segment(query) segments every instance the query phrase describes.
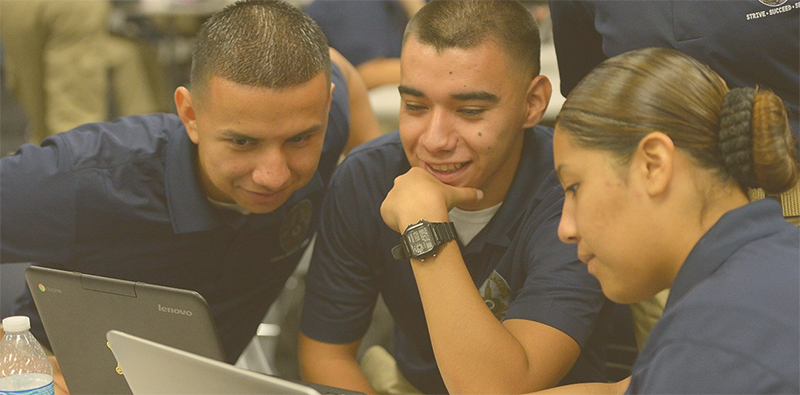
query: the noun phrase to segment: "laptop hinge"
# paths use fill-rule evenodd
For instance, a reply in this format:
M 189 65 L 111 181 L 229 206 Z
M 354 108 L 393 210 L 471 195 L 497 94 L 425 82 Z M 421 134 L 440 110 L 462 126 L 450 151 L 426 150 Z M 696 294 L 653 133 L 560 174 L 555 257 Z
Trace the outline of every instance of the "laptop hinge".
M 111 279 L 98 277 L 86 274 L 82 274 L 80 280 L 82 288 L 88 290 L 113 294 L 131 297 L 136 297 L 135 286 L 135 282 L 116 279 Z

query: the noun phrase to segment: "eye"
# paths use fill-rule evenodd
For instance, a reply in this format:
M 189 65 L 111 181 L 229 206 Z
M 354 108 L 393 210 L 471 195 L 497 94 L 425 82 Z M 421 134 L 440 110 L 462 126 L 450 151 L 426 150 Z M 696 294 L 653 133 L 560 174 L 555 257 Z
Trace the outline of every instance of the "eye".
M 574 183 L 565 188 L 564 191 L 565 196 L 570 193 L 574 195 L 577 191 L 579 185 L 578 183 Z
M 232 144 L 238 147 L 244 147 L 248 145 L 251 141 L 247 138 L 236 138 L 229 140 Z
M 481 115 L 486 111 L 483 109 L 460 109 L 459 112 L 467 116 L 472 117 L 476 117 Z
M 287 142 L 292 143 L 299 143 L 304 141 L 308 139 L 309 137 L 309 135 L 308 134 L 305 134 L 301 135 L 295 136 L 287 140 Z
M 422 106 L 412 104 L 408 103 L 404 103 L 404 109 L 410 112 L 420 112 L 424 110 L 425 108 Z

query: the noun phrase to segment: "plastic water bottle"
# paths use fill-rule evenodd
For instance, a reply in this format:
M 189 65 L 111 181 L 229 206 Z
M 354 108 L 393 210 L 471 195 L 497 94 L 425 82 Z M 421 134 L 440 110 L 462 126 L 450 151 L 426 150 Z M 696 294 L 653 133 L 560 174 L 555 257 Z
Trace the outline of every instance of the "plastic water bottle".
M 13 316 L 2 320 L 5 333 L 0 343 L 0 395 L 54 395 L 53 371 L 52 366 L 40 344 L 30 332 L 30 319 L 25 316 Z

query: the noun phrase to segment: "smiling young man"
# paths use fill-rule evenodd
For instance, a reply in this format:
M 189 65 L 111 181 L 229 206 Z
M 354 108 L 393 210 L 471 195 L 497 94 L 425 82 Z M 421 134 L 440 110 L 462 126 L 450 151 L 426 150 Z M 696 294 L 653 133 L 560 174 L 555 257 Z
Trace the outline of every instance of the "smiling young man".
M 342 152 L 378 133 L 378 125 L 369 108 L 364 87 L 353 67 L 338 54 L 329 52 L 326 39 L 314 22 L 294 6 L 278 1 L 245 1 L 233 4 L 210 18 L 202 27 L 196 39 L 191 76 L 191 89 L 182 86 L 175 91 L 176 114 L 155 114 L 127 117 L 108 123 L 87 124 L 44 140 L 42 146 L 25 145 L 14 155 L 0 160 L 0 262 L 37 262 L 45 266 L 198 291 L 210 304 L 229 363 L 235 361 L 252 337 L 272 302 L 276 299 L 315 232 L 324 189 Z M 30 296 L 17 313 L 37 317 Z M 46 340 L 39 325 L 36 337 Z
M 563 195 L 552 165 L 552 130 L 537 126 L 546 108 L 552 88 L 546 77 L 539 75 L 539 31 L 532 17 L 518 1 L 431 1 L 412 19 L 406 30 L 401 58 L 401 129 L 357 148 L 338 168 L 323 205 L 322 222 L 307 280 L 299 348 L 303 379 L 373 393 L 519 393 L 547 388 L 559 382 L 603 381 L 604 300 L 599 285 L 575 257 L 575 249 L 558 241 L 557 230 Z M 355 357 L 380 293 L 395 320 L 392 360 L 371 348 L 359 365 Z M 392 377 L 388 380 L 372 375 L 373 370 Z M 376 360 L 388 362 L 389 368 L 375 366 Z

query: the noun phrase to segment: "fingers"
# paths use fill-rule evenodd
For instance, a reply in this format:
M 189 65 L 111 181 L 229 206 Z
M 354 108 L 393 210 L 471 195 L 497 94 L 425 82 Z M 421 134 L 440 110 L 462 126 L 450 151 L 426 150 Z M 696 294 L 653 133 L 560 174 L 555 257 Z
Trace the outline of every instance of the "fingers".
M 52 355 L 47 357 L 50 361 L 53 368 L 53 374 L 55 395 L 69 395 L 69 391 L 66 384 L 64 377 L 59 364 L 55 356 Z
M 444 189 L 448 192 L 446 194 L 448 211 L 454 207 L 466 204 L 473 204 L 479 202 L 483 197 L 483 191 L 470 187 L 455 187 L 447 185 L 444 185 Z
M 443 222 L 448 220 L 448 213 L 453 207 L 463 205 L 474 205 L 483 198 L 483 192 L 475 188 L 469 187 L 454 187 L 441 182 L 425 170 L 418 168 L 412 168 L 409 172 L 396 178 L 393 187 L 388 193 L 381 206 L 381 215 L 387 226 L 401 234 L 408 225 L 423 219 L 433 222 Z

